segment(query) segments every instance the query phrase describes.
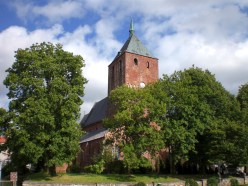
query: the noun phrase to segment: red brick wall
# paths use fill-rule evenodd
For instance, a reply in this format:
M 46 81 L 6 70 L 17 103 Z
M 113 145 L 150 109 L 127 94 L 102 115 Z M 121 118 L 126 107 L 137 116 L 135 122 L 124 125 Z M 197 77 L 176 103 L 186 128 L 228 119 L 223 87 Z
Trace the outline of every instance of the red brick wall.
M 82 150 L 79 155 L 77 161 L 77 162 L 81 169 L 82 168 L 91 164 L 92 162 L 92 158 L 100 153 L 100 151 L 102 147 L 102 145 L 104 138 L 100 138 L 98 139 L 83 143 L 80 144 L 80 146 Z
M 120 56 L 114 61 L 109 65 L 108 74 L 108 93 L 115 88 L 125 83 L 125 57 L 123 54 Z
M 154 58 L 150 58 L 145 56 L 137 55 L 138 54 L 125 53 L 126 69 L 125 84 L 129 85 L 132 87 L 139 87 L 142 82 L 146 84 L 146 85 L 150 83 L 155 82 L 158 80 L 158 60 Z M 136 65 L 135 60 L 137 60 L 137 64 Z
M 65 163 L 64 164 L 60 166 L 56 166 L 56 173 L 66 173 L 67 167 L 68 169 L 68 165 L 69 164 Z

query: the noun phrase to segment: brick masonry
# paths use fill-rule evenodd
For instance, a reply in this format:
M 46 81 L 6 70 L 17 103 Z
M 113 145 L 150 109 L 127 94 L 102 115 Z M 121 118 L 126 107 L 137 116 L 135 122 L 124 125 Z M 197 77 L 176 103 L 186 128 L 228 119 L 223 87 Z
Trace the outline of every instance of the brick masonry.
M 158 59 L 140 55 L 126 52 L 120 56 L 113 61 L 109 66 L 108 87 L 108 93 L 115 88 L 124 84 L 125 84 L 130 87 L 140 87 L 140 83 L 148 84 L 154 82 L 158 81 Z

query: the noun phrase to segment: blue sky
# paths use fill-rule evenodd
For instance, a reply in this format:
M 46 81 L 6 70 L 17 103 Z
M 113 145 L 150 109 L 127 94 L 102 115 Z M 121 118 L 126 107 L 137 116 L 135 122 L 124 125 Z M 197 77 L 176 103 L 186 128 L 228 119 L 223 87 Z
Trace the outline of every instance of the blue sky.
M 86 86 L 82 114 L 88 112 L 94 103 L 107 96 L 108 67 L 128 37 L 130 19 L 133 18 L 136 35 L 146 46 L 153 55 L 159 59 L 159 74 L 170 74 L 178 70 L 182 70 L 193 65 L 211 71 L 227 90 L 234 94 L 238 91 L 239 86 L 248 82 L 248 1 L 242 0 L 209 0 L 205 1 L 195 0 L 155 0 L 151 1 L 139 0 L 35 0 L 14 0 L 8 1 L 0 0 L 0 107 L 8 108 L 7 90 L 2 82 L 6 76 L 5 70 L 11 66 L 15 60 L 14 53 L 17 49 L 29 47 L 34 43 L 46 41 L 63 44 L 65 50 L 81 55 L 85 59 L 86 66 L 83 70 L 83 74 L 89 81 Z

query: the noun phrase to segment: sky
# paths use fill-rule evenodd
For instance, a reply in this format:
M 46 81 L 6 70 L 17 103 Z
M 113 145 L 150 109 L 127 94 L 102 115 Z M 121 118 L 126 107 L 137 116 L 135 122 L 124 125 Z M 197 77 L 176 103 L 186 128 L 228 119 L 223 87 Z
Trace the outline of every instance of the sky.
M 248 0 L 242 0 L 118 0 L 7 0 L 0 0 L 0 107 L 8 109 L 9 100 L 6 95 L 8 91 L 3 82 L 7 74 L 5 70 L 11 67 L 15 60 L 14 55 L 18 48 L 29 48 L 32 44 L 46 42 L 59 43 L 63 45 L 63 49 L 83 57 L 86 65 L 83 69 L 83 76 L 88 79 L 85 89 L 84 103 L 81 107 L 81 115 L 87 114 L 95 102 L 99 101 L 107 96 L 108 78 L 108 67 L 129 36 L 129 22 L 133 18 L 135 34 L 155 57 L 159 59 L 159 78 L 164 74 L 170 75 L 174 72 L 195 66 L 204 70 L 208 69 L 229 92 L 236 95 L 240 86 L 248 82 Z

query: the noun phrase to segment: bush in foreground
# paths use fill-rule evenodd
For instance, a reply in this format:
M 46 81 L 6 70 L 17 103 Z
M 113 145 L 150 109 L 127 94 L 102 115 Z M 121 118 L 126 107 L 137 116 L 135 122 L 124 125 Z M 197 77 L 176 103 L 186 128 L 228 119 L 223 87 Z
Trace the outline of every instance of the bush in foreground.
M 215 177 L 210 177 L 212 178 L 208 178 L 207 181 L 207 186 L 218 186 L 218 179 Z
M 231 186 L 238 186 L 239 184 L 237 179 L 233 178 L 230 179 Z
M 185 183 L 185 186 L 198 186 L 198 183 L 193 179 L 187 179 Z

